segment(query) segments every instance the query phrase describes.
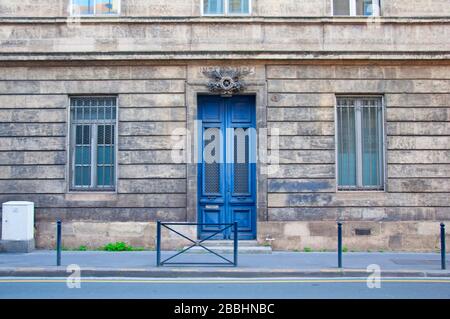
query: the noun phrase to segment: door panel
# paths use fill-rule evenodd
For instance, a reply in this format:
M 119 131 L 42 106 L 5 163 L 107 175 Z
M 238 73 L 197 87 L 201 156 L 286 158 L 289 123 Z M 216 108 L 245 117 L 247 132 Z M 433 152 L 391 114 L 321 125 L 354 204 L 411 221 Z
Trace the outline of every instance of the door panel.
M 231 122 L 234 123 L 238 123 L 242 122 L 247 123 L 251 123 L 252 119 L 252 109 L 248 104 L 249 100 L 245 98 L 243 99 L 236 99 L 233 101 L 231 101 L 230 109 L 231 115 Z
M 238 222 L 238 228 L 239 232 L 251 232 L 254 226 L 253 223 L 254 208 L 250 206 L 232 206 L 231 209 L 234 219 L 234 220 Z
M 201 216 L 204 218 L 200 221 L 203 223 L 213 224 L 218 223 L 223 223 L 222 219 L 223 213 L 223 206 L 215 205 L 207 205 L 210 206 L 214 206 L 210 208 L 206 207 L 201 207 L 202 211 Z M 204 226 L 203 229 L 206 232 L 212 231 L 216 231 L 221 228 L 217 226 Z
M 221 197 L 222 195 L 223 185 L 221 185 L 224 179 L 222 150 L 223 146 L 223 142 L 220 137 L 221 133 L 220 127 L 210 127 L 208 126 L 203 129 L 203 147 L 207 156 L 203 157 L 202 169 L 204 173 L 202 182 L 204 195 L 210 197 Z M 212 152 L 206 152 L 211 148 Z
M 229 174 L 231 181 L 232 191 L 230 195 L 240 197 L 252 195 L 252 185 L 250 156 L 250 135 L 251 133 L 249 129 L 238 128 L 234 128 L 233 131 L 234 134 L 232 143 L 232 151 L 231 149 L 233 160 L 231 167 L 232 171 Z
M 206 223 L 230 223 L 238 221 L 239 239 L 255 239 L 256 229 L 256 164 L 255 98 L 254 96 L 234 96 L 230 98 L 217 96 L 199 96 L 199 118 L 202 122 L 200 141 L 202 160 L 199 166 L 199 220 Z M 212 234 L 213 229 L 207 226 L 199 228 L 199 238 L 205 238 Z M 215 238 L 231 238 L 231 230 L 225 234 L 221 234 Z

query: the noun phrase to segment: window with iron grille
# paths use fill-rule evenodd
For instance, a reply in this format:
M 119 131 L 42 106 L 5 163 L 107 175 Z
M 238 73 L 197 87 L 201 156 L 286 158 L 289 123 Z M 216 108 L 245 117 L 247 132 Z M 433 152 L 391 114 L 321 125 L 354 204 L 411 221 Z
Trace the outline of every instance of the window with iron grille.
M 203 0 L 203 14 L 206 15 L 249 15 L 251 12 L 251 0 Z
M 110 191 L 115 189 L 116 163 L 115 155 L 116 147 L 116 124 L 117 112 L 116 107 L 117 101 L 116 97 L 72 97 L 70 100 L 70 135 L 71 167 L 71 189 L 76 190 L 108 190 Z
M 383 107 L 381 97 L 337 97 L 337 169 L 338 189 L 343 190 L 384 190 L 384 148 Z
M 71 0 L 71 14 L 75 16 L 96 15 L 116 15 L 120 14 L 120 0 Z
M 380 0 L 333 0 L 333 15 L 336 16 L 380 16 Z

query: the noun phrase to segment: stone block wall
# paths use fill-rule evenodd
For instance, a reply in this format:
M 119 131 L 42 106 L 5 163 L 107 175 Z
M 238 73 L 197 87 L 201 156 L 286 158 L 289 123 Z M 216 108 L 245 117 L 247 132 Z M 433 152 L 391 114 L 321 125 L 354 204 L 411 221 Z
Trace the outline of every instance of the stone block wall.
M 345 241 L 350 250 L 434 250 L 438 243 L 439 221 L 450 221 L 450 67 L 444 63 L 334 63 L 272 63 L 253 63 L 258 81 L 266 82 L 267 108 L 263 106 L 268 128 L 279 128 L 280 161 L 279 169 L 270 174 L 258 197 L 267 189 L 267 217 L 258 216 L 258 240 L 262 243 L 272 237 L 274 249 L 335 249 L 336 219 L 345 222 Z M 97 247 L 113 241 L 126 241 L 136 246 L 154 247 L 155 221 L 190 221 L 196 212 L 187 212 L 187 166 L 183 163 L 173 163 L 171 149 L 180 139 L 171 137 L 173 130 L 187 127 L 186 85 L 200 85 L 203 81 L 198 70 L 200 62 L 175 65 L 160 62 L 157 66 L 147 62 L 140 65 L 76 66 L 52 67 L 48 66 L 4 67 L 0 68 L 0 202 L 12 200 L 30 200 L 36 203 L 37 247 L 52 247 L 54 239 L 54 221 L 61 217 L 64 225 L 64 245 L 71 247 L 82 245 Z M 334 123 L 335 94 L 376 94 L 384 97 L 386 124 L 387 189 L 381 192 L 336 192 Z M 68 188 L 67 127 L 69 95 L 109 94 L 117 95 L 119 108 L 118 173 L 117 191 L 112 193 L 96 193 L 70 192 Z M 168 246 L 176 248 L 185 243 L 172 238 Z M 358 236 L 356 229 L 370 229 L 370 235 Z M 233 61 L 234 66 L 247 66 L 246 62 Z M 189 76 L 188 69 L 197 70 Z M 205 61 L 205 65 L 213 65 L 212 61 Z
M 450 221 L 450 93 L 450 67 L 428 65 L 424 66 L 404 65 L 390 66 L 362 65 L 329 65 L 267 65 L 268 93 L 268 127 L 280 129 L 280 169 L 268 178 L 268 221 L 260 224 L 258 234 L 260 242 L 273 237 L 275 247 L 312 247 L 316 249 L 334 249 L 336 241 L 336 220 L 344 221 L 348 245 L 356 249 L 389 249 L 432 250 L 438 246 L 439 220 Z M 387 177 L 387 189 L 382 192 L 337 192 L 335 174 L 335 141 L 334 107 L 336 94 L 372 94 L 384 96 L 385 114 Z M 361 237 L 355 233 L 356 228 L 370 229 L 372 235 Z
M 178 140 L 171 139 L 173 129 L 186 127 L 185 100 L 184 96 L 186 71 L 185 66 L 143 66 L 91 67 L 6 67 L 0 69 L 0 203 L 15 200 L 28 200 L 36 203 L 37 247 L 48 247 L 55 232 L 48 227 L 58 218 L 62 219 L 68 238 L 73 235 L 77 240 L 69 241 L 70 245 L 96 245 L 125 237 L 129 234 L 138 233 L 143 236 L 135 240 L 131 234 L 129 239 L 136 244 L 154 245 L 147 240 L 151 233 L 146 231 L 149 226 L 144 224 L 157 219 L 180 221 L 186 220 L 186 168 L 184 163 L 172 163 L 171 156 L 172 145 Z M 110 193 L 69 192 L 67 144 L 69 99 L 70 95 L 92 95 L 118 95 L 119 118 L 118 129 L 118 183 L 116 192 Z M 115 226 L 123 222 L 134 223 L 128 233 L 125 226 Z
M 423 20 L 419 23 L 412 23 L 385 21 L 378 23 L 368 23 L 364 20 L 353 23 L 320 20 L 294 21 L 287 19 L 274 22 L 263 20 L 252 23 L 239 20 L 227 21 L 227 27 L 213 21 L 206 23 L 183 21 L 139 21 L 131 24 L 124 20 L 102 22 L 83 19 L 79 25 L 72 26 L 64 20 L 50 23 L 34 20 L 27 20 L 17 23 L 0 19 L 0 61 L 26 60 L 99 59 L 103 60 L 126 59 L 166 59 L 168 52 L 173 59 L 202 60 L 209 57 L 233 59 L 245 59 L 249 57 L 260 59 L 304 59 L 323 58 L 367 59 L 370 54 L 382 59 L 427 58 L 443 59 L 447 57 L 450 46 L 448 42 L 449 29 L 448 22 L 441 19 L 432 22 Z
M 318 249 L 333 249 L 335 245 L 335 220 L 344 220 L 346 241 L 354 249 L 431 250 L 435 248 L 438 221 L 450 221 L 450 102 L 449 32 L 450 0 L 381 0 L 382 18 L 331 17 L 331 0 L 252 0 L 252 17 L 199 18 L 201 0 L 123 0 L 120 17 L 67 19 L 69 0 L 0 0 L 0 203 L 11 200 L 29 200 L 36 203 L 37 243 L 39 247 L 52 247 L 55 219 L 63 218 L 66 245 L 95 247 L 112 241 L 128 239 L 133 246 L 154 246 L 154 220 L 183 221 L 195 219 L 195 199 L 188 191 L 195 189 L 196 177 L 185 163 L 172 163 L 171 149 L 178 140 L 170 137 L 175 128 L 191 128 L 196 109 L 186 107 L 194 103 L 195 93 L 206 81 L 198 70 L 205 65 L 255 66 L 256 73 L 248 79 L 251 86 L 256 87 L 258 124 L 280 129 L 280 168 L 266 179 L 258 179 L 258 240 L 263 243 L 270 236 L 276 249 L 301 249 L 306 246 Z M 387 188 L 382 192 L 335 192 L 335 94 L 375 94 L 383 96 L 386 110 Z M 117 95 L 119 108 L 118 183 L 116 193 L 75 193 L 68 190 L 68 117 L 69 95 Z M 360 229 L 370 229 L 371 235 L 364 238 L 355 234 Z M 178 242 L 171 239 L 174 248 Z
M 98 249 L 109 243 L 124 242 L 136 248 L 155 249 L 156 243 L 156 222 L 152 221 L 100 221 L 78 220 L 66 220 L 62 225 L 62 247 L 71 249 L 85 246 L 89 249 Z M 51 249 L 56 247 L 56 223 L 52 221 L 36 223 L 36 229 L 37 233 L 36 244 L 39 248 L 46 248 Z M 162 227 L 161 233 L 162 239 L 161 249 L 166 250 L 176 250 L 192 244 L 191 242 L 171 231 L 166 228 Z M 169 226 L 173 229 L 191 238 L 196 238 L 196 230 L 195 226 Z

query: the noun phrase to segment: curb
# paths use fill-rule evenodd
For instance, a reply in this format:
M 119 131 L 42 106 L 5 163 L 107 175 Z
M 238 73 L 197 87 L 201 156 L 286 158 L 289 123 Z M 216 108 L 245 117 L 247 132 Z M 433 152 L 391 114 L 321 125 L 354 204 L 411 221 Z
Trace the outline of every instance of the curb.
M 316 269 L 309 270 L 287 269 L 257 269 L 253 268 L 239 269 L 216 269 L 212 270 L 204 269 L 182 269 L 178 268 L 138 269 L 134 268 L 130 269 L 81 268 L 81 276 L 86 277 L 120 277 L 125 278 L 129 277 L 152 278 L 290 278 L 334 278 L 338 277 L 355 278 L 367 277 L 370 274 L 364 269 Z M 0 277 L 67 277 L 70 273 L 67 272 L 65 267 L 47 267 L 45 268 L 0 268 Z M 396 270 L 381 271 L 381 277 L 426 277 L 431 278 L 446 277 L 450 277 L 450 271 L 440 271 Z

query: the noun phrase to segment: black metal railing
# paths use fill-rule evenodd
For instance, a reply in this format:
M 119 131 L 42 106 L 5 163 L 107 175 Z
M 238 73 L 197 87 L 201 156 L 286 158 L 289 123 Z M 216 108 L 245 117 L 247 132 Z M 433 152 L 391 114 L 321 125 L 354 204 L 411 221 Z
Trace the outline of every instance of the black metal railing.
M 231 265 L 236 267 L 238 263 L 238 226 L 237 222 L 225 224 L 217 223 L 218 224 L 206 223 L 187 223 L 165 222 L 157 221 L 156 252 L 156 262 L 157 266 L 170 265 Z M 162 260 L 161 259 L 162 226 L 163 227 L 185 239 L 192 243 L 192 244 L 166 259 Z M 209 239 L 210 239 L 221 233 L 229 229 L 232 229 L 233 233 L 233 260 L 231 260 L 205 246 L 202 243 Z M 225 261 L 222 262 L 169 262 L 169 261 L 182 254 L 187 252 L 192 248 L 198 246 Z M 205 238 L 200 240 L 195 240 L 169 226 L 216 226 L 221 228 Z
M 62 224 L 61 220 L 57 220 L 56 225 L 57 225 L 56 232 L 56 264 L 57 266 L 61 266 L 61 262 L 62 238 Z
M 343 248 L 342 247 L 342 224 L 341 222 L 337 222 L 338 228 L 338 268 L 342 268 L 342 252 Z
M 442 223 L 440 225 L 440 232 L 441 250 L 441 269 L 444 270 L 446 269 L 446 238 L 445 225 L 446 224 Z

